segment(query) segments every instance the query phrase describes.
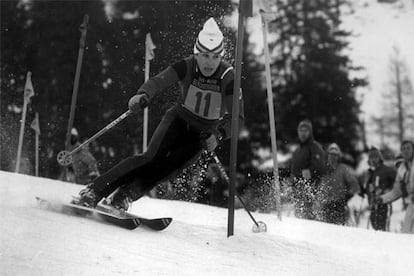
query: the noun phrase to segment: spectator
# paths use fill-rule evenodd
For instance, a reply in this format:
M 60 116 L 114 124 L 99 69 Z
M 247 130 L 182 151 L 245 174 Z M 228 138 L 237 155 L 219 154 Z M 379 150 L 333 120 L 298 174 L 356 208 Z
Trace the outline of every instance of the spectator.
M 322 221 L 341 225 L 345 225 L 347 210 L 347 202 L 354 194 L 359 193 L 359 187 L 357 178 L 352 168 L 342 162 L 342 153 L 339 147 L 335 142 L 328 147 L 327 151 L 328 155 L 327 170 L 326 174 L 321 179 L 321 185 L 319 189 L 318 195 L 320 199 L 319 201 L 321 205 L 320 214 Z
M 407 187 L 407 192 L 409 199 L 408 205 L 407 207 L 405 216 L 402 228 L 402 232 L 405 233 L 409 233 L 413 234 L 414 232 L 414 163 L 413 161 L 410 170 L 410 178 Z
M 397 173 L 400 166 L 401 165 L 404 163 L 404 159 L 402 155 L 400 153 L 399 155 L 395 157 L 394 164 L 397 171 Z M 406 210 L 408 204 L 407 203 L 407 199 L 408 201 L 407 195 L 404 197 L 402 197 L 402 206 L 403 210 Z M 405 142 L 404 140 L 403 143 Z
M 325 173 L 326 158 L 326 154 L 320 144 L 314 140 L 313 134 L 312 123 L 306 119 L 299 123 L 297 131 L 300 144 L 293 154 L 291 162 L 291 178 L 293 198 L 295 207 L 295 215 L 298 217 L 308 219 L 314 219 L 315 217 L 312 210 L 314 204 L 316 191 L 321 177 Z
M 395 167 L 398 171 L 398 168 L 401 167 L 399 166 L 403 164 L 405 160 L 402 154 L 401 154 L 397 156 L 396 155 L 394 162 Z M 402 151 L 403 144 L 406 142 L 410 142 L 408 141 L 403 141 L 402 146 L 401 144 L 401 148 L 400 150 Z
M 89 150 L 85 145 L 81 150 L 77 152 L 72 155 L 72 160 L 71 169 L 73 170 L 74 178 L 74 182 L 78 184 L 86 185 L 93 179 L 98 176 L 99 176 L 99 172 L 97 166 L 97 162 L 96 160 Z M 70 151 L 76 148 L 80 145 L 79 139 L 79 135 L 78 131 L 74 128 L 72 128 L 71 133 L 71 139 L 70 143 L 71 143 Z
M 362 191 L 365 194 L 367 194 L 371 213 L 370 214 L 370 220 L 372 227 L 376 230 L 387 231 L 387 222 L 390 215 L 387 211 L 391 211 L 391 207 L 386 204 L 378 203 L 375 199 L 392 189 L 396 173 L 395 168 L 385 165 L 382 155 L 378 149 L 373 147 L 369 150 L 368 157 L 369 155 L 368 162 L 371 168 Z
M 412 168 L 414 153 L 414 143 L 406 140 L 402 142 L 401 147 L 401 153 L 403 160 L 400 164 L 397 169 L 397 173 L 392 190 L 382 195 L 376 199 L 376 204 L 385 204 L 390 203 L 396 200 L 401 197 L 406 197 L 410 195 L 412 197 L 408 199 L 408 205 L 406 211 L 406 215 L 403 224 L 402 228 L 402 232 L 407 233 L 414 233 L 413 216 L 414 212 L 413 203 L 413 199 L 414 187 L 412 182 L 410 182 L 410 172 Z

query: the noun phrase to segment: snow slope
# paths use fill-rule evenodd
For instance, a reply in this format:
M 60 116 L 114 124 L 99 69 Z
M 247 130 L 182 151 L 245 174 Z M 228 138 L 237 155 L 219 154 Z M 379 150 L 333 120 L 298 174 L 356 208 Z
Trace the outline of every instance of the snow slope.
M 40 209 L 33 197 L 38 196 L 56 200 L 67 201 L 82 188 L 76 185 L 43 178 L 39 178 L 0 171 L 0 209 L 2 220 L 0 227 L 0 275 L 7 275 L 278 275 L 409 275 L 413 271 L 414 239 L 413 235 L 377 232 L 357 228 L 343 227 L 285 217 L 280 222 L 275 215 L 255 213 L 256 219 L 266 222 L 268 233 L 251 233 L 252 222 L 243 210 L 236 210 L 235 235 L 227 239 L 227 210 L 198 204 L 145 198 L 133 204 L 132 213 L 150 217 L 171 216 L 175 219 L 169 228 L 161 232 L 155 232 L 141 228 L 131 231 L 89 219 L 60 214 Z

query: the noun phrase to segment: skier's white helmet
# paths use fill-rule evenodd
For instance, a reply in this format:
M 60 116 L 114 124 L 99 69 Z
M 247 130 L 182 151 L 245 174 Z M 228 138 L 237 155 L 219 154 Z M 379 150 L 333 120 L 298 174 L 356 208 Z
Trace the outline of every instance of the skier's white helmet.
M 206 21 L 202 29 L 198 35 L 196 42 L 194 46 L 194 54 L 207 52 L 220 54 L 222 57 L 224 54 L 224 48 L 223 35 L 217 24 L 215 20 L 212 17 Z

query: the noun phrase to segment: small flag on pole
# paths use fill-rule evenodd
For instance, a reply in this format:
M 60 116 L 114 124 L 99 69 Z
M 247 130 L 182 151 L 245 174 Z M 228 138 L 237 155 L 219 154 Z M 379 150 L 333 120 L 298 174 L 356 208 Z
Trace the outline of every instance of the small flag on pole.
M 30 125 L 33 130 L 34 130 L 37 135 L 40 135 L 40 129 L 38 117 L 36 116 L 34 120 L 32 121 L 31 125 Z
M 34 91 L 31 79 L 31 74 L 30 70 L 27 74 L 25 86 L 24 91 L 24 98 L 22 115 L 19 138 L 17 154 L 15 173 L 19 173 L 21 157 L 22 148 L 24 132 L 25 124 L 26 119 L 27 107 L 30 102 L 30 98 L 34 95 Z
M 261 10 L 266 12 L 270 12 L 271 10 L 269 0 L 257 0 L 259 1 L 254 1 L 254 10 L 259 11 Z
M 277 16 L 276 12 L 272 11 L 271 4 L 270 6 L 269 0 L 261 0 L 253 2 L 255 5 L 254 10 L 260 13 L 264 21 L 270 22 L 276 19 L 277 17 Z
M 152 40 L 151 35 L 152 34 L 148 33 L 146 35 L 146 43 L 145 41 L 146 48 L 146 52 L 145 56 L 146 60 L 152 60 L 154 57 L 154 50 L 156 47 Z
M 32 96 L 34 96 L 34 91 L 31 79 L 31 74 L 33 74 L 29 71 L 27 74 L 25 86 L 24 91 L 24 101 L 27 103 L 29 103 Z

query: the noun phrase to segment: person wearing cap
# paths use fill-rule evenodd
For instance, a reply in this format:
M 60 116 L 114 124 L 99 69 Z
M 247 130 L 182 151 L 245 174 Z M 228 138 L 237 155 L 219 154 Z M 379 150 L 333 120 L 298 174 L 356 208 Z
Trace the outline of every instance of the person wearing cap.
M 414 181 L 410 180 L 412 172 L 413 161 L 414 157 L 414 142 L 406 140 L 401 143 L 400 151 L 401 149 L 401 155 L 403 159 L 399 166 L 397 168 L 397 172 L 392 190 L 382 195 L 378 196 L 375 200 L 375 204 L 388 204 L 402 197 L 403 198 L 408 197 L 407 199 L 408 205 L 406 209 L 406 214 L 402 226 L 402 233 L 414 233 Z
M 315 215 L 313 211 L 313 207 L 315 203 L 315 197 L 321 176 L 325 173 L 326 167 L 326 154 L 322 147 L 314 138 L 312 124 L 307 118 L 299 123 L 297 128 L 299 141 L 299 146 L 293 153 L 290 167 L 291 171 L 291 178 L 294 206 L 295 204 L 295 215 L 298 217 L 308 219 L 314 219 Z
M 200 156 L 202 151 L 214 151 L 220 141 L 230 138 L 232 105 L 233 99 L 234 68 L 222 60 L 224 53 L 224 36 L 213 17 L 206 21 L 195 42 L 192 55 L 169 66 L 164 70 L 144 83 L 138 90 L 136 95 L 130 98 L 128 105 L 133 114 L 141 113 L 142 109 L 148 106 L 153 97 L 165 89 L 177 83 L 180 85 L 181 91 L 178 103 L 167 111 L 154 133 L 149 144 L 148 149 L 145 153 L 127 158 L 93 181 L 87 188 L 80 191 L 80 198 L 73 203 L 94 207 L 101 200 L 117 190 L 112 199 L 112 204 L 116 209 L 127 210 L 131 203 L 137 200 L 154 187 L 159 182 L 171 179 Z M 243 122 L 243 101 L 240 100 L 240 121 Z M 236 96 L 241 97 L 238 92 Z
M 406 165 L 404 163 L 405 160 L 401 154 L 399 154 L 399 155 L 395 157 L 394 164 L 398 174 L 399 167 L 402 165 Z M 407 206 L 406 197 L 408 195 L 406 195 L 402 197 L 402 204 L 403 210 L 406 210 Z M 403 141 L 403 143 L 407 142 L 412 143 L 411 141 Z M 402 145 L 401 146 L 402 148 Z M 409 172 L 409 169 L 408 170 Z
M 380 203 L 375 199 L 392 190 L 393 185 L 396 175 L 396 171 L 394 167 L 385 165 L 382 155 L 378 148 L 372 147 L 368 153 L 368 163 L 370 167 L 370 176 L 364 184 L 361 195 L 367 194 L 370 208 L 370 221 L 373 229 L 385 231 L 387 230 L 387 223 L 391 210 L 389 204 Z
M 70 167 L 72 170 L 74 177 L 73 182 L 84 185 L 87 184 L 96 177 L 99 176 L 99 171 L 97 165 L 97 161 L 86 146 L 80 149 L 80 150 L 72 155 L 72 162 Z M 80 145 L 79 138 L 79 134 L 76 128 L 72 128 L 71 132 L 70 145 L 70 151 L 76 148 Z
M 321 184 L 318 190 L 318 196 L 320 205 L 320 209 L 317 215 L 324 222 L 342 225 L 345 225 L 347 217 L 347 202 L 354 194 L 359 193 L 359 187 L 358 180 L 355 173 L 351 167 L 342 162 L 342 151 L 336 143 L 332 143 L 328 147 L 327 151 L 328 155 L 327 168 L 327 173 L 321 177 Z

